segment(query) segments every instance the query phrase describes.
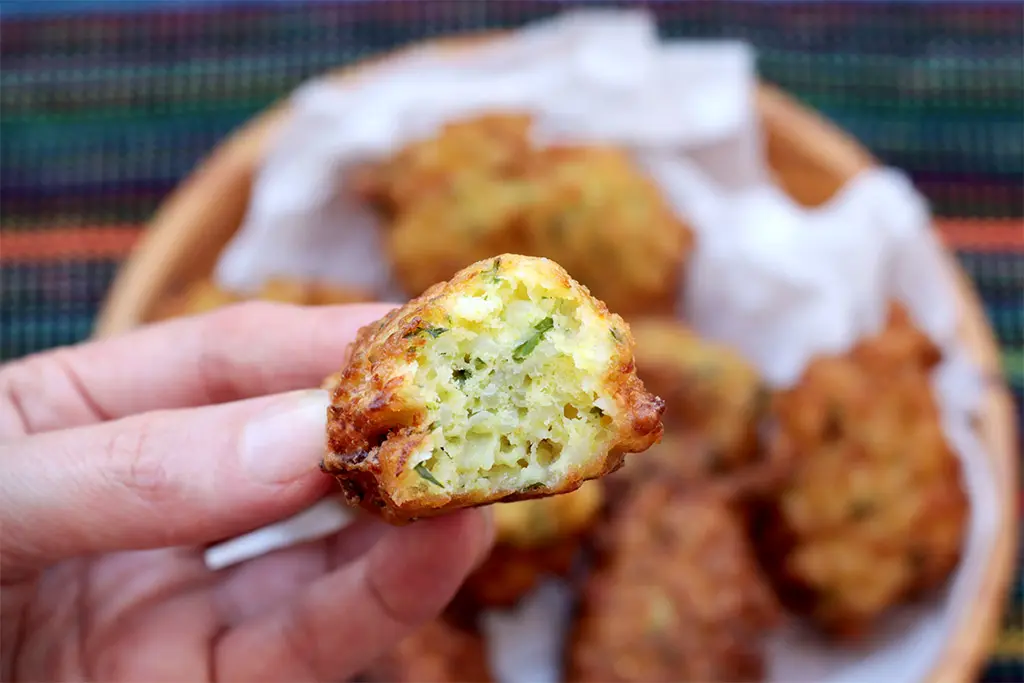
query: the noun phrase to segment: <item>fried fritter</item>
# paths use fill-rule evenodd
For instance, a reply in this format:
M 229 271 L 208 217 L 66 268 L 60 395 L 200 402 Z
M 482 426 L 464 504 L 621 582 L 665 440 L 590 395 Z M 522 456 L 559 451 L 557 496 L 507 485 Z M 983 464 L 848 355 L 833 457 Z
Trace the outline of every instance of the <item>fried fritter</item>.
M 583 536 L 595 522 L 602 508 L 603 498 L 601 482 L 588 481 L 575 491 L 561 495 L 494 505 L 493 510 L 496 529 L 496 543 L 488 557 L 472 574 L 463 587 L 463 596 L 475 607 L 512 607 L 547 575 L 565 576 L 570 572 Z
M 387 250 L 397 279 L 409 294 L 418 294 L 437 282 L 448 278 L 467 265 L 501 253 L 533 253 L 521 227 L 534 191 L 531 185 L 521 180 L 511 179 L 496 180 L 486 175 L 470 175 L 452 179 L 446 193 L 425 197 L 403 209 L 397 216 L 387 237 Z
M 495 545 L 485 561 L 468 577 L 459 594 L 475 611 L 484 608 L 508 608 L 514 606 L 547 576 L 565 576 L 569 574 L 582 544 L 582 539 L 578 535 L 532 547 L 520 547 L 499 543 Z
M 727 347 L 701 339 L 681 322 L 668 319 L 648 319 L 631 324 L 636 344 L 635 356 L 638 374 L 649 389 L 665 400 L 665 439 L 641 459 L 630 463 L 621 475 L 666 477 L 683 485 L 706 481 L 759 463 L 766 445 L 760 442 L 772 398 L 757 370 L 737 353 Z
M 763 678 L 763 638 L 780 617 L 778 606 L 759 571 L 741 523 L 724 503 L 712 497 L 690 497 L 673 493 L 669 486 L 651 484 L 635 490 L 626 504 L 614 514 L 598 546 L 595 567 L 584 588 L 582 605 L 569 647 L 569 680 L 582 682 L 749 681 Z
M 357 182 L 360 193 L 382 208 L 389 225 L 388 250 L 396 275 L 408 292 L 415 295 L 473 262 L 507 251 L 553 258 L 614 310 L 631 315 L 652 312 L 672 313 L 684 264 L 692 248 L 693 234 L 678 218 L 653 181 L 622 151 L 606 147 L 568 146 L 539 147 L 529 139 L 529 117 L 488 115 L 447 125 L 434 138 L 414 143 L 375 170 L 368 170 Z
M 485 646 L 481 635 L 454 627 L 442 619 L 437 619 L 405 639 L 391 652 L 386 655 L 359 678 L 370 683 L 488 683 L 493 680 L 488 667 Z
M 605 147 L 573 147 L 563 146 L 537 150 L 530 168 L 529 183 L 534 188 L 531 205 L 524 217 L 529 253 L 554 259 L 614 310 L 630 316 L 645 314 L 672 314 L 680 287 L 684 263 L 693 247 L 693 233 L 677 216 L 656 185 L 623 151 Z
M 356 193 L 386 213 L 392 215 L 427 197 L 448 194 L 459 181 L 483 177 L 504 176 L 518 173 L 528 157 L 531 146 L 530 134 L 531 118 L 528 114 L 504 113 L 488 113 L 468 119 L 446 124 L 432 137 L 411 143 L 387 161 L 362 168 L 353 182 Z M 426 287 L 450 276 L 453 271 L 427 282 Z
M 885 609 L 943 583 L 958 563 L 969 511 L 959 462 L 946 440 L 928 374 L 940 358 L 940 351 L 916 328 L 905 311 L 895 306 L 886 328 L 876 337 L 865 339 L 847 354 L 813 360 L 797 385 L 776 397 L 775 408 L 784 431 L 795 447 L 795 471 L 780 495 L 769 502 L 755 519 L 755 532 L 763 561 L 776 581 L 786 602 L 835 636 L 859 637 Z
M 335 381 L 328 416 L 328 448 L 322 469 L 336 476 L 348 500 L 397 524 L 459 508 L 564 493 L 620 467 L 626 453 L 643 451 L 661 437 L 663 402 L 645 390 L 633 367 L 633 342 L 627 325 L 550 260 L 508 254 L 475 264 L 359 332 L 347 364 Z
M 601 508 L 603 500 L 601 482 L 589 481 L 573 492 L 562 495 L 496 505 L 493 509 L 497 543 L 522 548 L 538 548 L 582 533 L 593 523 Z

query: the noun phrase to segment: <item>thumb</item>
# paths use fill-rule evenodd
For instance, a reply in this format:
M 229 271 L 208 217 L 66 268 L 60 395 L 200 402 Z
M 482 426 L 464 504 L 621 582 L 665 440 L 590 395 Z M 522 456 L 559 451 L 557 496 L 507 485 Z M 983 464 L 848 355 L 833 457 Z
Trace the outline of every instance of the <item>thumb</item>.
M 0 445 L 0 522 L 3 530 L 2 569 L 33 569 L 63 558 L 105 551 L 203 544 L 233 536 L 293 514 L 322 496 L 331 482 L 318 468 L 324 447 L 328 395 L 316 389 L 208 407 L 147 413 L 101 424 L 31 436 Z

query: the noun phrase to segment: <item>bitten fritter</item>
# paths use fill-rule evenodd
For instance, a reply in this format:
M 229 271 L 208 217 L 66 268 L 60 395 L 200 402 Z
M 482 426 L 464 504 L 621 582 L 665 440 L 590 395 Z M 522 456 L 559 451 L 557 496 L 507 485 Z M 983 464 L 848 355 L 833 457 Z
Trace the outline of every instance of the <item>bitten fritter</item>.
M 663 398 L 666 404 L 664 419 L 666 438 L 640 460 L 630 463 L 622 474 L 627 475 L 635 468 L 636 474 L 670 478 L 681 484 L 704 482 L 759 463 L 768 444 L 762 443 L 772 397 L 756 369 L 731 348 L 701 339 L 681 322 L 667 319 L 649 319 L 631 323 L 636 345 L 635 355 L 638 374 L 650 390 Z
M 410 294 L 417 294 L 469 264 L 505 251 L 552 258 L 616 311 L 630 315 L 673 312 L 684 265 L 693 247 L 693 233 L 678 217 L 657 186 L 624 151 L 600 146 L 539 146 L 530 139 L 530 117 L 497 114 L 474 118 L 444 126 L 435 137 L 414 143 L 380 166 L 366 169 L 355 182 L 359 192 L 381 209 L 389 227 L 388 250 L 397 277 Z
M 775 408 L 783 429 L 795 448 L 795 470 L 779 497 L 770 501 L 755 519 L 755 531 L 763 561 L 779 586 L 781 595 L 794 610 L 807 615 L 827 631 L 839 637 L 858 637 L 887 608 L 943 583 L 959 562 L 969 511 L 959 462 L 946 440 L 928 375 L 940 358 L 940 351 L 916 328 L 904 310 L 895 306 L 887 326 L 879 335 L 863 340 L 846 355 L 820 358 L 811 363 L 797 385 L 776 397 Z
M 628 501 L 614 514 L 597 547 L 596 565 L 584 588 L 581 607 L 569 648 L 569 681 L 606 682 L 751 681 L 764 678 L 763 640 L 781 616 L 777 604 L 758 568 L 741 523 L 724 503 L 711 497 L 690 497 L 671 492 L 671 487 L 655 484 L 635 490 Z
M 405 639 L 392 651 L 379 660 L 358 679 L 372 683 L 488 683 L 493 680 L 487 662 L 485 645 L 481 634 L 457 628 L 442 619 L 437 619 Z
M 258 300 L 301 305 L 334 305 L 372 301 L 372 295 L 359 289 L 289 278 L 271 278 L 264 283 L 259 290 L 251 294 L 242 294 L 223 289 L 210 280 L 202 280 L 193 284 L 182 294 L 169 300 L 155 316 L 153 320 L 162 320 L 204 313 L 226 306 L 248 300 Z
M 473 265 L 359 332 L 346 367 L 336 379 L 328 412 L 328 448 L 322 468 L 336 477 L 349 501 L 397 524 L 463 507 L 533 498 L 576 490 L 586 480 L 598 478 L 620 467 L 626 453 L 644 451 L 661 436 L 663 401 L 647 392 L 635 374 L 632 337 L 626 324 L 551 260 L 505 254 Z

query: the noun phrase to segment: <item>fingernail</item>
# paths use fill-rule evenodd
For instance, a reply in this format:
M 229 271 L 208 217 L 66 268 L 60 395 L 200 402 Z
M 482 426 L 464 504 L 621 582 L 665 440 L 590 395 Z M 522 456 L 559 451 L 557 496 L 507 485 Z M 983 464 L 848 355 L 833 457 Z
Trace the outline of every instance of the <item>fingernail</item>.
M 269 484 L 287 483 L 317 470 L 325 449 L 327 408 L 329 404 L 329 394 L 322 389 L 291 393 L 282 397 L 254 416 L 244 428 L 241 441 L 241 454 L 243 465 L 254 480 Z

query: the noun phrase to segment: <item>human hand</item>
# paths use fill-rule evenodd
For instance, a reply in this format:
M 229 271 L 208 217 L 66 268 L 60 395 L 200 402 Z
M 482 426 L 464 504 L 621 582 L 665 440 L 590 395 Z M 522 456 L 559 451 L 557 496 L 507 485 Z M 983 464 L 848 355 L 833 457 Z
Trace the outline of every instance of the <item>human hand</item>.
M 278 551 L 222 571 L 210 571 L 203 562 L 204 547 L 281 519 L 309 506 L 329 490 L 333 482 L 317 469 L 325 441 L 326 392 L 293 390 L 313 386 L 339 367 L 357 329 L 386 313 L 387 306 L 367 305 L 312 309 L 257 303 L 154 326 L 121 337 L 42 354 L 0 368 L 0 558 L 3 680 L 193 681 L 236 680 L 345 680 L 442 609 L 492 542 L 490 526 L 481 510 L 470 510 L 396 529 L 363 519 L 329 538 Z

